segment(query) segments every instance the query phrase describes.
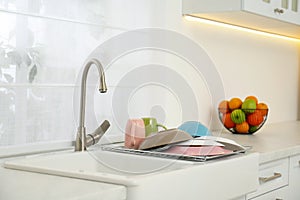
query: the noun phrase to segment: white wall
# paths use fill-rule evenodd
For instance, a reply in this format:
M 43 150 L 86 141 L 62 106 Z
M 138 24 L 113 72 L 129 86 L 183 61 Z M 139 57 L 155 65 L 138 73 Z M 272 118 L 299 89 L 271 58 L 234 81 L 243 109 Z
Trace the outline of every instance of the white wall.
M 17 1 L 7 0 L 0 2 L 0 70 L 0 145 L 4 146 L 8 145 L 52 141 L 71 140 L 75 137 L 78 109 L 78 75 L 85 60 L 95 48 L 117 35 L 132 30 L 142 28 L 160 28 L 178 33 L 198 44 L 205 52 L 219 73 L 223 83 L 225 98 L 236 96 L 243 98 L 248 95 L 255 95 L 268 104 L 270 108 L 268 123 L 298 119 L 299 83 L 299 43 L 282 40 L 240 32 L 210 25 L 187 21 L 181 17 L 181 0 L 91 0 L 87 1 L 73 0 L 21 0 Z M 214 95 L 209 91 L 206 79 L 201 73 L 193 71 L 193 67 L 176 55 L 156 50 L 138 50 L 118 58 L 109 66 L 105 66 L 109 90 L 108 94 L 98 95 L 95 90 L 96 76 L 90 74 L 89 79 L 87 125 L 90 132 L 105 118 L 109 119 L 113 125 L 108 135 L 122 134 L 128 116 L 131 117 L 154 116 L 169 127 L 175 127 L 186 120 L 197 120 L 215 129 L 219 122 L 211 122 L 211 117 L 216 114 L 216 108 L 211 99 Z M 175 72 L 172 76 L 166 71 L 157 70 L 160 77 L 156 83 L 142 84 L 133 77 L 128 85 L 121 82 L 126 78 L 131 78 L 131 73 L 146 65 L 161 65 Z M 24 57 L 16 65 L 15 59 L 6 59 L 10 50 Z M 182 77 L 189 87 L 182 90 L 176 90 L 181 87 L 173 78 Z M 37 63 L 37 72 L 31 83 L 28 78 L 32 70 L 33 62 Z M 191 102 L 196 101 L 198 107 L 192 107 L 192 103 L 181 101 L 180 97 L 192 96 Z M 25 54 L 37 50 L 36 60 L 31 59 L 31 64 Z M 146 76 L 157 77 L 155 72 L 149 70 Z M 170 85 L 160 82 L 167 77 Z M 121 107 L 118 111 L 118 105 L 126 105 L 126 110 Z

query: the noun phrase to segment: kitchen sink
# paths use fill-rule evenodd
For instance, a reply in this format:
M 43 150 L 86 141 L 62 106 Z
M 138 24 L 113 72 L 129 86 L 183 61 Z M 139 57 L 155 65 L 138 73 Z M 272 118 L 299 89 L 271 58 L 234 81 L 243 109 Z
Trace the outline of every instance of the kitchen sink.
M 14 159 L 4 162 L 6 168 L 67 177 L 124 185 L 127 187 L 127 199 L 131 200 L 170 199 L 199 199 L 199 195 L 204 199 L 231 199 L 253 191 L 258 187 L 258 153 L 243 154 L 212 161 L 202 163 L 180 160 L 153 157 L 98 150 L 78 152 L 69 151 L 49 154 L 45 155 L 41 154 L 24 158 Z
M 20 159 L 9 161 L 4 163 L 4 167 L 14 169 L 50 174 L 69 177 L 91 180 L 97 181 L 130 185 L 135 185 L 138 177 L 145 177 L 160 173 L 184 168 L 186 166 L 194 164 L 192 162 L 149 157 L 135 155 L 131 155 L 113 152 L 99 150 L 97 151 L 71 152 L 58 153 L 47 155 L 30 156 L 24 159 Z

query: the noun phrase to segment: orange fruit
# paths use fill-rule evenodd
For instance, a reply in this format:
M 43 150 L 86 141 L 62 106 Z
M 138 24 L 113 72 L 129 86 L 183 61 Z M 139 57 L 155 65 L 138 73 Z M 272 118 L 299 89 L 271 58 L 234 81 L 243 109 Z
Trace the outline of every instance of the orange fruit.
M 231 115 L 230 117 L 231 113 L 227 113 L 223 115 L 222 120 L 223 123 L 226 128 L 231 128 L 235 127 L 235 123 L 231 120 Z
M 236 98 L 232 98 L 229 102 L 229 108 L 232 110 L 240 108 L 242 104 L 242 100 L 240 98 L 234 97 Z
M 250 128 L 248 123 L 246 121 L 240 124 L 238 124 L 235 126 L 235 130 L 239 133 L 248 133 L 249 129 Z
M 264 103 L 261 103 L 257 104 L 257 110 L 259 110 L 261 112 L 262 116 L 266 116 L 268 112 L 268 106 Z
M 256 103 L 257 105 L 258 103 L 258 98 L 254 96 L 247 96 L 245 99 L 245 100 L 250 99 L 254 100 Z
M 220 102 L 218 108 L 220 112 L 224 114 L 228 112 L 229 112 L 229 101 L 225 100 L 224 100 Z
M 247 117 L 247 122 L 252 126 L 256 126 L 260 125 L 263 121 L 264 120 L 263 115 L 262 115 L 260 110 L 255 110 L 254 113 L 249 114 Z

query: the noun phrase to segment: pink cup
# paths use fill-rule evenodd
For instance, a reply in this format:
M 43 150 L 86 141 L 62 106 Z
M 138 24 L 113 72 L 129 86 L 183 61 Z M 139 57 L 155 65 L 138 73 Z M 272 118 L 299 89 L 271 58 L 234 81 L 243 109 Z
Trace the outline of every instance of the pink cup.
M 127 148 L 134 149 L 138 149 L 141 143 L 144 141 L 145 137 L 145 125 L 143 119 L 129 119 L 127 122 L 126 128 L 125 131 L 125 147 Z

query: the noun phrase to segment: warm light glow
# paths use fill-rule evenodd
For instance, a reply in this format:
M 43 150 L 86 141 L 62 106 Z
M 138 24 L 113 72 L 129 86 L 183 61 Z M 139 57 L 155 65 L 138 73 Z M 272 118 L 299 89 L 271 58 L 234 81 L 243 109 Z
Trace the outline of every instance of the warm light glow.
M 291 37 L 274 34 L 252 29 L 244 27 L 237 26 L 220 22 L 210 20 L 202 18 L 192 16 L 188 15 L 185 15 L 184 18 L 189 21 L 194 21 L 203 23 L 207 24 L 214 25 L 226 28 L 228 28 L 240 31 L 256 34 L 270 37 L 282 39 L 291 41 L 296 42 L 300 42 L 300 39 L 293 38 Z

